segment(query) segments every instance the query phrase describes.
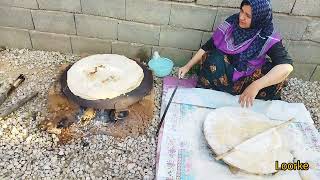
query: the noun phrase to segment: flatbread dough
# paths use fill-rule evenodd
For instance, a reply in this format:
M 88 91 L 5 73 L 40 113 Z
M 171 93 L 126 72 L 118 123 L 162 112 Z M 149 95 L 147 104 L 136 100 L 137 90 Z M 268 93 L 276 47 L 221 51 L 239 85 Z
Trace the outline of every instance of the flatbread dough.
M 119 55 L 115 54 L 100 54 L 96 55 L 92 55 L 82 59 L 77 62 L 68 70 L 67 75 L 67 83 L 70 90 L 73 94 L 85 99 L 89 100 L 110 99 L 114 98 L 131 91 L 139 86 L 144 78 L 144 74 L 142 68 L 134 61 L 124 56 Z
M 265 131 L 280 123 L 277 123 L 270 120 L 264 115 L 254 112 L 244 108 L 232 107 L 223 107 L 215 110 L 209 113 L 206 118 L 203 125 L 204 129 L 205 138 L 215 154 L 220 155 L 235 147 L 235 151 L 225 156 L 223 160 L 228 164 L 238 168 L 246 172 L 256 174 L 270 174 L 276 172 L 275 165 L 275 161 L 284 162 L 292 162 L 293 157 L 289 150 L 285 147 L 280 134 L 278 131 L 274 130 Z M 251 137 L 255 137 L 248 140 L 246 140 Z

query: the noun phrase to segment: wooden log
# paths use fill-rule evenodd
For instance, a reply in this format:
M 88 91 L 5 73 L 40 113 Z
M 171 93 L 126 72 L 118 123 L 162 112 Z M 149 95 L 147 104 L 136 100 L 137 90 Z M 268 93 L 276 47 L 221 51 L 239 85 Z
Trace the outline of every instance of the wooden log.
M 8 96 L 8 94 L 11 88 L 11 86 L 9 87 L 3 91 L 0 95 L 0 106 L 4 103 Z
M 10 107 L 6 109 L 2 112 L 1 111 L 0 118 L 3 118 L 10 114 L 19 108 L 32 99 L 38 95 L 38 92 L 34 92 L 29 95 L 18 101 L 17 103 Z
M 10 85 L 8 88 L 3 91 L 4 92 L 0 94 L 0 106 L 2 105 L 12 91 L 18 87 L 25 79 L 24 75 L 22 74 L 20 74 L 18 78 L 11 84 Z

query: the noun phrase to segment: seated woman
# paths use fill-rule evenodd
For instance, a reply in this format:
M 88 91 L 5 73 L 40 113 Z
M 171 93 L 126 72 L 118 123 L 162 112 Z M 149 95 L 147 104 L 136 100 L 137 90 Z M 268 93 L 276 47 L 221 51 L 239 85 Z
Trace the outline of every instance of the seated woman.
M 200 63 L 201 65 L 199 76 L 198 86 L 204 88 L 208 88 L 229 93 L 235 95 L 241 94 L 239 100 L 240 106 L 252 106 L 254 98 L 269 100 L 280 99 L 280 94 L 286 79 L 293 69 L 292 60 L 282 44 L 281 38 L 279 33 L 275 32 L 272 21 L 272 10 L 269 0 L 245 0 L 241 2 L 240 13 L 228 17 L 225 22 L 220 25 L 213 34 L 211 38 L 207 41 L 187 64 L 179 69 L 179 77 L 182 78 L 195 64 Z M 267 54 L 271 59 L 271 61 L 266 58 Z

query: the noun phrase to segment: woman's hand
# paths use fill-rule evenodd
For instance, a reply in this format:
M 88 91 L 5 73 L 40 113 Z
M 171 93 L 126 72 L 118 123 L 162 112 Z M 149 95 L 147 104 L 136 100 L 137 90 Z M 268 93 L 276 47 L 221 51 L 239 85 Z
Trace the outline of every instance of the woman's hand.
M 248 107 L 253 105 L 253 101 L 260 90 L 264 88 L 272 85 L 277 84 L 285 80 L 290 73 L 292 72 L 293 68 L 294 67 L 290 64 L 281 64 L 274 67 L 265 75 L 259 79 L 250 84 L 244 91 L 240 96 L 239 101 L 242 107 L 246 106 Z
M 238 101 L 241 105 L 241 107 L 245 107 L 244 106 L 248 107 L 253 105 L 253 102 L 258 93 L 260 89 L 258 85 L 256 85 L 258 84 L 254 82 L 250 84 L 244 91 L 240 96 Z
M 197 52 L 188 63 L 184 66 L 180 68 L 179 67 L 178 76 L 179 78 L 183 78 L 188 71 L 196 64 L 197 64 L 201 61 L 202 57 L 205 53 L 205 51 L 204 50 L 200 48 Z
M 187 72 L 191 69 L 188 65 L 186 65 L 184 66 L 180 68 L 179 67 L 178 76 L 180 79 L 184 77 Z

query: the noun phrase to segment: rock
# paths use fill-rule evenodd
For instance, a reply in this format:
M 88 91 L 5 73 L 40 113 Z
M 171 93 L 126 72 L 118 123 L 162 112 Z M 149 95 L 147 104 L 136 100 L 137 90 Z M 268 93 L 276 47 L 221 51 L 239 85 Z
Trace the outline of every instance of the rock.
M 46 170 L 50 170 L 51 169 L 49 165 L 48 164 L 44 166 L 43 169 Z
M 130 171 L 131 170 L 135 167 L 135 164 L 131 163 L 127 165 L 127 169 Z
M 58 155 L 63 156 L 64 154 L 64 153 L 61 149 L 58 153 Z

